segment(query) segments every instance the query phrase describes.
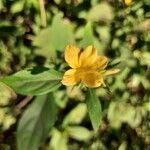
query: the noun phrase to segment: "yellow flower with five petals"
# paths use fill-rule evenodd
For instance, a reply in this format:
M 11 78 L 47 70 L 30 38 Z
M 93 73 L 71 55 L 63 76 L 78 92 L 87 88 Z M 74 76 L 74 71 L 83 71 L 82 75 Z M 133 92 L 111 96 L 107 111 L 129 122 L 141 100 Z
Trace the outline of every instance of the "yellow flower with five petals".
M 119 72 L 119 69 L 115 69 L 105 70 L 106 67 L 108 63 L 108 58 L 104 56 L 99 56 L 97 53 L 97 49 L 92 46 L 88 46 L 84 51 L 80 51 L 80 49 L 75 46 L 71 45 L 68 45 L 65 50 L 65 60 L 71 68 L 65 72 L 62 80 L 62 84 L 67 86 L 71 86 L 81 82 L 85 83 L 83 84 L 90 88 L 95 88 L 100 86 L 103 85 L 105 86 L 104 80 L 104 76 L 106 76 L 114 74 Z

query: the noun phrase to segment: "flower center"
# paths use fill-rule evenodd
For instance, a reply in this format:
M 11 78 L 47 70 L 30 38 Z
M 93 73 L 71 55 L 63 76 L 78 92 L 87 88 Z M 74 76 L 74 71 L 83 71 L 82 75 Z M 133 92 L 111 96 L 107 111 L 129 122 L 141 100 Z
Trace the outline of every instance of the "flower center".
M 79 67 L 81 68 L 77 68 L 76 71 L 76 77 L 80 82 L 84 77 L 84 75 L 85 77 L 87 73 L 91 71 L 90 68 L 85 68 Z

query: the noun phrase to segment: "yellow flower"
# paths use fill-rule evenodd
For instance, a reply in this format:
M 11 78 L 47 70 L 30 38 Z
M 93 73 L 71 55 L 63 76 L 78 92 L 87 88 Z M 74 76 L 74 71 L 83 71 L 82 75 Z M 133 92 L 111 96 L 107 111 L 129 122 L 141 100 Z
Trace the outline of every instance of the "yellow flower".
M 105 85 L 103 77 L 117 73 L 120 70 L 118 69 L 113 69 L 106 71 L 105 69 L 108 63 L 108 58 L 104 56 L 98 56 L 97 51 L 93 46 L 88 46 L 84 51 L 80 51 L 80 49 L 72 45 L 68 45 L 65 50 L 65 59 L 69 66 L 72 68 L 65 72 L 62 80 L 62 84 L 68 86 L 74 85 L 80 82 L 83 82 L 87 87 L 94 88 L 98 87 L 102 85 Z
M 130 6 L 132 2 L 132 0 L 124 0 L 125 4 L 128 6 Z

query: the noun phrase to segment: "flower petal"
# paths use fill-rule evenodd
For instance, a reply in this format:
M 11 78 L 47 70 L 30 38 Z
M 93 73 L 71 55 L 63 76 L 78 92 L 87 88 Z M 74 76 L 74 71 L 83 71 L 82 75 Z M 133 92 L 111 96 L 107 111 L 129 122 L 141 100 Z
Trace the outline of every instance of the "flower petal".
M 79 52 L 80 52 L 79 48 L 76 47 L 72 45 L 68 45 L 65 49 L 65 59 L 67 63 L 68 63 L 70 67 L 75 68 L 79 67 Z
M 107 70 L 104 74 L 106 76 L 113 75 L 119 72 L 121 70 L 119 69 L 109 69 L 111 70 Z
M 93 62 L 94 64 L 97 58 L 97 50 L 92 46 L 88 46 L 81 54 L 79 58 L 79 62 L 82 68 L 83 67 L 91 67 L 93 64 Z
M 61 82 L 63 83 L 61 84 L 68 86 L 75 85 L 78 81 L 78 79 L 76 77 L 76 70 L 74 69 L 68 69 L 70 70 L 66 71 Z
M 96 61 L 94 65 L 92 66 L 96 68 L 94 69 L 103 69 L 107 66 L 108 62 L 108 58 L 104 56 L 98 56 Z
M 90 71 L 86 73 L 85 73 L 83 77 L 82 76 L 82 81 L 87 87 L 94 88 L 101 86 L 103 83 L 103 79 L 101 75 L 96 71 Z

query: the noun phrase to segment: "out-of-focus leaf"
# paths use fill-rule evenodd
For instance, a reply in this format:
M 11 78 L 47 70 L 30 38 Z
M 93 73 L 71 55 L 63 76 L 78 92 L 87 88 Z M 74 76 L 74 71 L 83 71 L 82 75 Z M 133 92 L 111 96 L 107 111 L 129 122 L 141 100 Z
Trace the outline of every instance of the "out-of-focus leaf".
M 99 0 L 92 0 L 91 3 L 92 6 L 94 6 L 98 4 L 99 2 Z
M 37 47 L 36 51 L 34 52 L 39 55 L 44 56 L 47 58 L 51 58 L 55 57 L 56 53 L 55 55 L 56 52 L 54 48 L 52 46 L 51 39 L 52 35 L 51 37 L 51 31 L 52 31 L 50 27 L 47 28 L 40 31 L 42 32 L 40 32 L 34 37 L 33 41 L 33 45 Z
M 5 114 L 5 118 L 3 120 L 3 130 L 6 130 L 10 128 L 10 126 L 16 122 L 16 118 L 15 117 L 11 115 Z M 9 112 L 10 111 L 6 112 L 9 113 Z
M 57 90 L 59 91 L 54 92 L 54 95 L 56 99 L 56 104 L 61 108 L 65 108 L 67 104 L 68 100 L 68 97 L 65 95 L 64 90 L 60 91 L 62 90 Z
M 17 131 L 17 144 L 18 150 L 38 150 L 39 147 L 42 142 L 44 142 L 45 138 L 47 137 L 48 133 L 54 124 L 56 119 L 57 112 L 58 110 L 56 104 L 55 104 L 53 95 L 51 93 L 47 95 L 38 96 L 30 106 L 25 111 L 19 122 L 18 128 Z
M 3 42 L 0 42 L 0 67 L 1 71 L 3 71 L 9 73 L 11 70 L 10 64 L 9 63 L 12 58 L 12 54 L 8 51 L 7 47 L 5 46 Z M 0 30 L 1 32 L 1 28 Z M 3 28 L 2 29 L 3 31 Z
M 56 129 L 52 130 L 52 131 L 51 135 L 52 133 L 52 138 L 50 142 L 50 147 L 49 145 L 50 149 L 57 150 L 68 150 L 67 145 L 68 139 L 68 135 L 64 132 L 60 132 L 59 130 Z
M 60 72 L 58 72 L 52 69 L 37 67 L 36 67 L 32 69 L 28 69 L 20 71 L 10 76 L 8 76 L 2 79 L 2 83 L 3 82 L 7 85 L 11 87 L 15 92 L 24 95 L 38 95 L 45 94 L 52 91 L 56 90 L 61 84 L 60 83 L 61 77 L 62 77 Z
M 0 82 L 0 105 L 4 105 L 8 104 L 10 98 L 11 100 L 11 98 L 14 99 L 16 98 L 16 95 L 14 91 L 9 87 L 2 82 Z
M 124 81 L 124 79 L 128 74 L 130 71 L 130 69 L 128 68 L 123 69 L 125 70 L 120 70 L 122 71 L 118 74 L 116 78 L 116 82 L 112 84 L 114 85 L 111 86 L 111 90 L 112 92 L 119 88 L 120 89 L 125 90 L 126 86 L 123 81 Z M 108 80 L 112 80 L 112 78 L 108 78 L 107 80 L 110 81 Z
M 134 30 L 136 30 L 138 32 L 145 32 L 150 31 L 150 19 L 146 19 L 142 22 L 137 26 L 136 26 Z
M 120 59 L 118 58 L 119 59 L 109 60 L 109 62 L 107 68 L 108 69 L 109 68 L 113 68 L 117 67 L 120 63 Z
M 65 92 L 67 92 L 67 96 L 72 99 L 78 99 L 76 100 L 83 101 L 85 99 L 85 95 L 83 93 L 80 89 L 79 86 L 74 86 L 76 87 L 71 88 L 73 87 L 67 87 L 67 91 Z
M 123 141 L 125 142 L 122 142 L 118 149 L 119 150 L 126 150 L 127 148 L 127 142 Z
M 93 127 L 95 131 L 97 131 L 100 125 L 102 117 L 102 113 L 101 106 L 100 102 L 97 96 L 96 95 L 95 91 L 91 89 L 88 89 L 86 97 L 86 100 L 87 108 L 91 122 Z
M 110 33 L 110 27 L 106 26 L 99 26 L 101 27 L 97 27 L 97 29 L 96 29 L 99 35 L 99 36 L 101 43 L 101 51 L 106 49 L 108 45 L 108 44 L 110 41 L 111 36 Z
M 54 0 L 56 4 L 60 4 L 61 2 L 61 0 Z
M 107 150 L 107 148 L 101 140 L 100 139 L 95 141 L 94 141 L 91 146 L 91 149 L 96 150 Z
M 80 44 L 82 46 L 80 47 L 85 47 L 89 45 L 93 45 L 94 43 L 94 39 L 93 30 L 91 22 L 88 22 L 85 27 L 84 32 L 83 38 Z
M 66 20 L 63 20 L 62 15 L 63 14 L 57 14 L 53 19 L 51 27 L 44 29 L 36 36 L 35 37 L 33 41 L 33 45 L 38 47 L 37 51 L 36 49 L 36 54 L 38 54 L 46 57 L 47 58 L 55 57 L 56 53 L 56 50 L 61 51 L 63 51 L 66 45 L 74 42 L 72 28 L 71 24 Z
M 143 108 L 147 111 L 150 112 L 150 102 L 145 103 L 143 104 Z
M 99 21 L 110 22 L 113 18 L 113 14 L 114 16 L 112 8 L 109 4 L 105 2 L 101 2 L 101 3 L 96 5 L 90 10 L 88 15 L 88 19 L 92 21 Z
M 132 77 L 130 83 L 129 81 L 129 86 L 134 87 L 138 87 L 141 83 L 143 85 L 145 89 L 149 89 L 150 88 L 150 84 L 148 80 L 143 76 L 139 74 L 134 74 Z
M 111 126 L 115 128 L 120 128 L 123 122 L 124 123 L 128 123 L 132 128 L 133 126 L 133 128 L 138 126 L 141 122 L 143 114 L 144 116 L 145 114 L 145 112 L 141 109 L 143 108 L 135 108 L 129 104 L 122 102 L 111 102 L 111 103 L 108 110 L 108 119 L 110 123 Z
M 0 11 L 3 9 L 4 5 L 3 3 L 5 2 L 1 1 L 0 2 Z
M 150 66 L 150 60 L 149 62 L 150 58 L 150 52 L 141 52 L 137 50 L 134 52 L 134 56 L 140 60 L 141 65 L 145 65 Z
M 70 137 L 71 137 L 77 140 L 81 141 L 85 141 L 89 140 L 92 136 L 92 132 L 90 131 L 86 128 L 79 126 L 69 126 L 68 128 L 67 126 L 67 131 Z
M 0 110 L 0 131 L 4 131 L 9 129 L 11 125 L 15 123 L 16 122 L 16 118 L 10 113 L 10 111 L 11 113 L 10 108 L 5 107 L 1 107 Z
M 82 103 L 79 104 L 69 112 L 67 116 L 65 118 L 63 122 L 64 127 L 65 126 L 69 124 L 77 124 L 81 123 L 81 122 L 85 116 L 87 111 L 87 109 L 86 104 Z
M 14 3 L 11 7 L 10 11 L 12 12 L 10 13 L 18 13 L 22 11 L 24 7 L 25 1 L 23 0 L 19 1 L 18 1 Z
M 52 47 L 56 50 L 63 51 L 66 45 L 67 45 L 74 42 L 73 39 L 73 37 L 72 28 L 70 24 L 67 20 L 63 20 L 62 17 L 62 16 L 63 15 L 60 14 L 56 15 L 53 19 L 53 20 L 51 28 L 51 40 L 49 41 L 52 45 Z
M 28 8 L 35 8 L 33 9 L 39 10 L 39 1 L 31 0 L 27 1 L 26 0 L 26 4 Z

